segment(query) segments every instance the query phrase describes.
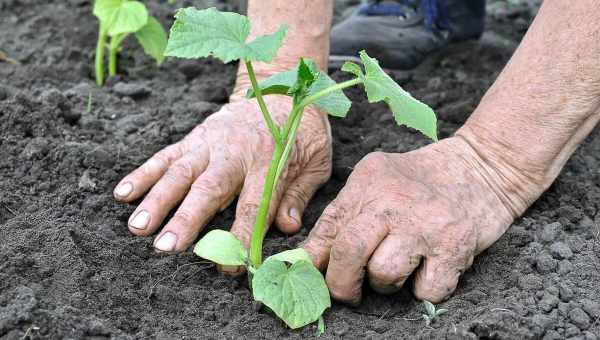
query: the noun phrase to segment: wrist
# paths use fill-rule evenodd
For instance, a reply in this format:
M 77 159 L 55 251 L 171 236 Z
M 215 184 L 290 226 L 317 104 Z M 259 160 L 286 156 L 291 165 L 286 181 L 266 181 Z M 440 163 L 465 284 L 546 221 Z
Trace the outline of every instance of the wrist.
M 454 136 L 462 146 L 462 152 L 467 155 L 473 169 L 477 170 L 479 174 L 514 218 L 519 217 L 551 184 L 546 167 L 541 165 L 523 164 L 513 156 L 509 145 L 498 142 L 466 124 Z

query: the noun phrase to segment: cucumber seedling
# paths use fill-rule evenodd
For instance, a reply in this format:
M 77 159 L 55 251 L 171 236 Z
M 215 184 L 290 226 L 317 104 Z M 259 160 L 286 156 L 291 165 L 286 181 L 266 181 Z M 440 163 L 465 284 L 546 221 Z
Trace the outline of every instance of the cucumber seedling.
M 275 74 L 259 83 L 256 78 L 252 61 L 271 62 L 281 45 L 287 30 L 286 25 L 281 26 L 274 34 L 260 36 L 251 41 L 246 41 L 250 32 L 250 23 L 247 17 L 235 13 L 221 12 L 214 9 L 199 10 L 190 7 L 177 10 L 164 55 L 185 58 L 200 58 L 210 56 L 220 59 L 226 63 L 239 60 L 246 68 L 252 86 L 246 97 L 255 98 L 274 141 L 274 148 L 255 222 L 249 252 L 232 233 L 222 230 L 214 230 L 206 234 L 195 246 L 194 252 L 199 256 L 225 266 L 245 266 L 249 274 L 250 283 L 254 298 L 268 307 L 291 328 L 297 328 L 319 320 L 323 330 L 321 314 L 331 306 L 330 295 L 323 276 L 312 263 L 309 254 L 301 248 L 285 251 L 267 258 L 263 264 L 262 251 L 269 208 L 273 191 L 286 166 L 306 107 L 311 104 L 335 117 L 345 117 L 352 103 L 341 90 L 361 84 L 366 91 L 368 101 L 372 103 L 382 101 L 388 104 L 398 124 L 403 124 L 416 129 L 436 141 L 436 116 L 432 109 L 415 99 L 383 71 L 376 60 L 368 56 L 366 52 L 360 52 L 362 66 L 348 62 L 341 69 L 350 73 L 354 78 L 337 84 L 311 60 L 301 58 L 296 67 L 287 71 Z M 263 98 L 266 95 L 281 95 L 291 97 L 293 105 L 286 122 L 280 126 L 275 123 Z
M 159 21 L 155 18 L 149 15 L 145 5 L 139 1 L 121 0 L 96 0 L 94 4 L 93 13 L 99 20 L 98 37 L 95 60 L 95 70 L 96 82 L 99 86 L 103 86 L 105 73 L 104 68 L 104 60 L 105 50 L 108 49 L 108 74 L 110 78 L 117 74 L 117 55 L 121 44 L 130 34 L 134 34 L 146 53 L 154 58 L 159 66 L 164 60 L 164 52 L 167 42 L 167 35 Z M 106 43 L 109 37 L 111 42 Z

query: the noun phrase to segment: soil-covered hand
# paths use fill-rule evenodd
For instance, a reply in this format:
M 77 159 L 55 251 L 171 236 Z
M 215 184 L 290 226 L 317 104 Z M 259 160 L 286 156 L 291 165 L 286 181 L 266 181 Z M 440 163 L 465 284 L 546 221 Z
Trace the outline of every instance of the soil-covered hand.
M 178 209 L 156 237 L 154 247 L 161 251 L 182 251 L 191 244 L 208 221 L 219 211 L 225 208 L 240 194 L 232 231 L 248 247 L 270 159 L 275 144 L 263 120 L 262 114 L 254 100 L 239 99 L 228 104 L 208 118 L 181 141 L 165 148 L 123 179 L 115 188 L 114 195 L 119 201 L 130 202 L 149 192 L 129 219 L 129 229 L 134 234 L 144 236 L 154 233 L 161 225 L 171 210 L 181 203 Z M 275 219 L 277 226 L 285 233 L 296 233 L 301 226 L 301 216 L 308 201 L 319 187 L 328 180 L 331 172 L 331 139 L 330 128 L 326 116 L 312 109 L 306 109 L 295 146 L 290 156 L 288 169 L 283 175 L 274 194 L 269 215 L 269 224 Z M 289 99 L 281 97 L 270 97 L 266 100 L 274 119 L 282 125 L 291 107 Z
M 402 154 L 372 153 L 359 162 L 340 194 L 326 209 L 303 246 L 311 255 L 316 265 L 322 270 L 327 269 L 326 280 L 333 298 L 353 304 L 360 302 L 362 282 L 366 273 L 372 287 L 378 292 L 389 293 L 397 291 L 411 274 L 415 271 L 414 294 L 420 299 L 438 302 L 448 297 L 456 288 L 460 275 L 472 264 L 474 256 L 488 247 L 502 235 L 513 221 L 514 215 L 499 196 L 493 170 L 485 164 L 462 138 L 453 137 L 412 152 Z

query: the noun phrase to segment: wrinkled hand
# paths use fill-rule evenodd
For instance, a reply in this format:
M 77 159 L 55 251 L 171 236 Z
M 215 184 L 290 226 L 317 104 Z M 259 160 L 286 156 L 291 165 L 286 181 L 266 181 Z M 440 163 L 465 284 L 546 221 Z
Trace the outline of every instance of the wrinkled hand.
M 146 236 L 155 232 L 161 225 L 171 210 L 181 203 L 173 216 L 155 238 L 154 247 L 161 251 L 181 251 L 190 246 L 206 223 L 219 211 L 225 208 L 240 194 L 232 232 L 248 247 L 274 143 L 271 136 L 263 121 L 262 115 L 255 101 L 241 99 L 224 106 L 208 118 L 181 141 L 165 148 L 123 179 L 114 190 L 115 199 L 125 202 L 134 201 L 149 192 L 129 219 L 129 229 L 135 235 Z M 283 173 L 273 197 L 269 214 L 269 224 L 275 219 L 278 227 L 285 233 L 296 233 L 301 226 L 301 216 L 307 203 L 314 193 L 330 177 L 332 156 L 330 127 L 326 117 L 315 110 L 306 109 L 297 140 L 290 156 L 288 170 Z M 282 97 L 270 97 L 266 100 L 275 121 L 283 124 L 291 107 L 290 100 Z
M 464 140 L 454 137 L 412 152 L 402 154 L 372 153 L 359 162 L 340 194 L 326 209 L 303 246 L 311 255 L 316 265 L 322 270 L 327 269 L 326 280 L 333 298 L 353 304 L 360 302 L 363 277 L 367 274 L 371 285 L 377 292 L 388 293 L 397 291 L 415 270 L 414 292 L 417 298 L 438 302 L 448 297 L 456 288 L 460 275 L 472 264 L 474 256 L 488 247 L 502 235 L 512 222 L 513 214 L 503 204 L 490 182 L 489 170 Z

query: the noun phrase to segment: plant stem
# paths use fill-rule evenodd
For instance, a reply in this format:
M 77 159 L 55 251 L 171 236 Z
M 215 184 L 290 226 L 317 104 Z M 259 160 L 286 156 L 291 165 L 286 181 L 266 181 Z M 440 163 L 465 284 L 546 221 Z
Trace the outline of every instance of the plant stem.
M 95 68 L 96 82 L 98 86 L 102 86 L 104 82 L 104 52 L 106 41 L 107 32 L 101 23 L 99 26 L 99 34 L 96 49 L 95 64 Z
M 127 34 L 121 34 L 115 36 L 111 38 L 109 49 L 109 77 L 113 77 L 116 76 L 117 72 L 118 50 L 121 43 L 126 38 Z
M 295 141 L 297 132 L 303 115 L 304 108 L 320 98 L 332 92 L 356 85 L 362 83 L 362 79 L 358 78 L 343 82 L 325 89 L 305 98 L 301 101 L 294 100 L 293 107 L 281 135 L 278 130 L 271 129 L 269 124 L 273 124 L 257 84 L 255 76 L 250 62 L 246 62 L 249 74 L 255 94 L 267 123 L 272 133 L 277 130 L 277 136 L 273 135 L 276 142 L 272 157 L 264 184 L 263 192 L 256 219 L 252 235 L 250 249 L 250 260 L 251 264 L 254 268 L 258 268 L 262 262 L 262 248 L 266 227 L 269 209 L 273 192 L 276 188 L 277 183 L 285 167 Z
M 282 157 L 284 149 L 281 143 L 276 143 L 265 181 L 263 192 L 256 219 L 251 239 L 250 252 L 250 262 L 256 269 L 262 264 L 262 246 L 266 228 L 268 213 L 273 192 L 275 188 L 274 186 L 277 180 L 276 176 L 278 167 Z
M 246 59 L 245 63 L 254 93 L 262 113 L 265 121 L 277 145 L 282 143 L 280 132 L 279 129 L 274 122 L 264 101 L 260 87 L 259 87 L 253 67 L 250 61 Z
M 359 78 L 355 78 L 335 85 L 324 89 L 312 95 L 307 97 L 300 102 L 299 106 L 304 107 L 313 103 L 317 100 L 333 92 L 349 87 L 363 83 L 363 80 Z

